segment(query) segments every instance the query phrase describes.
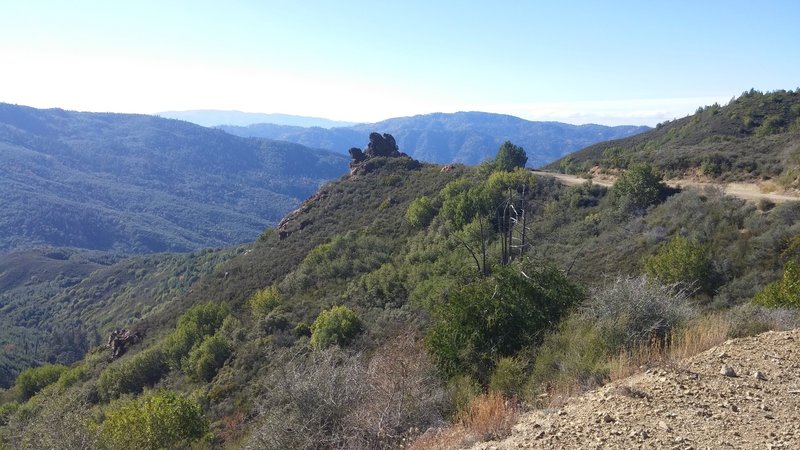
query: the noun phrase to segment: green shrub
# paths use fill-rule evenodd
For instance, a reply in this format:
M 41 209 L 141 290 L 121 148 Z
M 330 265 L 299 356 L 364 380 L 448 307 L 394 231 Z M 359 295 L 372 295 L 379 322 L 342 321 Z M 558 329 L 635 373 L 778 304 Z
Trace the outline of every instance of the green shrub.
M 155 346 L 142 351 L 127 359 L 120 360 L 110 365 L 101 372 L 97 383 L 98 393 L 103 400 L 108 400 L 116 398 L 123 394 L 133 394 L 141 392 L 145 387 L 152 386 L 160 380 L 169 370 L 162 351 Z
M 321 312 L 311 327 L 311 345 L 319 349 L 323 349 L 333 345 L 345 346 L 357 335 L 362 331 L 363 327 L 360 319 L 354 311 L 342 305 L 340 305 Z
M 512 266 L 498 268 L 493 275 L 468 284 L 450 294 L 442 301 L 432 302 L 432 312 L 433 324 L 426 338 L 426 344 L 440 369 L 448 378 L 460 373 L 467 373 L 486 383 L 496 360 L 502 357 L 512 356 L 522 348 L 538 343 L 545 332 L 563 316 L 582 296 L 581 291 L 571 283 L 557 270 L 549 268 L 539 270 Z
M 189 309 L 179 320 L 175 330 L 165 340 L 163 346 L 163 352 L 167 362 L 173 368 L 181 368 L 183 360 L 195 346 L 200 344 L 205 337 L 213 335 L 221 326 L 225 319 L 230 314 L 227 305 L 210 302 L 205 304 L 196 305 Z
M 66 366 L 58 364 L 46 364 L 41 366 L 24 370 L 17 377 L 15 387 L 19 394 L 22 401 L 25 401 L 47 386 L 57 381 L 63 372 L 67 370 Z
M 503 393 L 506 397 L 517 397 L 522 393 L 522 389 L 525 383 L 524 372 L 524 364 L 521 359 L 514 357 L 503 357 L 498 360 L 491 375 L 489 383 L 489 389 L 495 391 Z
M 203 414 L 199 403 L 194 399 L 169 391 L 160 391 L 147 394 L 139 398 L 124 400 L 112 406 L 106 413 L 106 417 L 100 426 L 101 439 L 107 448 L 123 450 L 152 450 L 183 447 L 204 437 L 208 432 L 208 422 Z
M 413 227 L 418 228 L 427 226 L 436 214 L 436 210 L 433 206 L 432 200 L 427 196 L 423 196 L 412 201 L 406 211 L 405 217 L 408 223 Z
M 59 388 L 63 389 L 73 385 L 82 380 L 86 378 L 87 372 L 85 365 L 82 364 L 65 371 L 61 374 L 58 380 L 58 384 Z
M 676 236 L 653 255 L 645 260 L 645 269 L 648 274 L 667 284 L 679 283 L 685 288 L 695 287 L 707 292 L 711 291 L 711 278 L 712 270 L 711 259 L 705 246 L 689 240 L 680 236 Z
M 775 308 L 784 307 L 800 308 L 800 266 L 794 261 L 790 261 L 785 264 L 782 278 L 771 283 L 755 295 L 754 300 L 756 304 Z
M 248 301 L 252 314 L 256 319 L 264 317 L 284 302 L 283 296 L 278 290 L 277 286 L 274 285 L 270 287 L 258 290 L 252 295 Z
M 189 353 L 186 370 L 192 378 L 205 381 L 211 381 L 230 355 L 232 351 L 230 344 L 225 337 L 218 333 L 214 335 L 206 338 L 201 344 L 197 346 Z
M 613 168 L 619 168 L 623 169 L 627 167 L 628 163 L 628 159 L 625 155 L 624 149 L 617 147 L 609 147 L 604 150 L 602 154 L 603 156 L 602 163 L 601 163 L 604 167 Z
M 450 379 L 447 387 L 450 395 L 454 416 L 458 416 L 462 413 L 467 411 L 473 399 L 483 392 L 478 382 L 468 375 L 464 374 L 459 374 Z
M 656 173 L 654 168 L 647 164 L 636 163 L 630 166 L 618 179 L 611 190 L 614 196 L 615 202 L 623 209 L 630 211 L 640 211 L 660 201 L 666 193 L 666 187 L 663 182 L 661 176 Z
M 526 393 L 530 400 L 534 400 L 537 395 L 547 392 L 548 388 L 566 385 L 576 385 L 586 388 L 597 386 L 608 374 L 608 361 L 613 352 L 602 330 L 586 318 L 577 315 L 569 318 L 562 323 L 557 330 L 547 335 L 537 352 L 526 387 Z
M 778 115 L 771 115 L 766 117 L 762 123 L 755 131 L 756 136 L 762 137 L 778 133 L 782 131 L 784 126 L 784 121 L 782 117 Z
M 4 426 L 7 425 L 9 420 L 12 415 L 16 413 L 16 412 L 19 407 L 19 403 L 13 401 L 8 403 L 0 404 L 0 426 Z

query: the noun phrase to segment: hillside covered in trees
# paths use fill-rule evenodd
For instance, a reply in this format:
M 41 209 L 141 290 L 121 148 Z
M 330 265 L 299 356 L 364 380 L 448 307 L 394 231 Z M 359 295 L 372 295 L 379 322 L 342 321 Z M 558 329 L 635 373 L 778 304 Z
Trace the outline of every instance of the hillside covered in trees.
M 595 166 L 608 172 L 623 169 L 634 163 L 649 163 L 668 178 L 699 177 L 723 182 L 740 181 L 768 181 L 767 189 L 800 189 L 800 88 L 792 91 L 759 92 L 751 89 L 723 106 L 716 104 L 700 108 L 691 116 L 659 124 L 656 129 L 628 138 L 599 143 L 569 155 L 548 165 L 547 168 L 572 173 L 586 173 Z
M 456 443 L 499 437 L 508 430 L 521 400 L 541 407 L 560 395 L 597 386 L 643 363 L 636 355 L 666 351 L 689 339 L 706 342 L 797 325 L 794 305 L 800 260 L 800 202 L 755 205 L 714 192 L 678 191 L 665 188 L 658 172 L 648 165 L 633 165 L 611 189 L 590 184 L 568 187 L 520 168 L 527 156 L 524 149 L 509 142 L 495 148 L 498 157 L 476 167 L 423 164 L 392 148 L 385 154 L 371 146 L 355 155 L 350 174 L 326 185 L 251 244 L 223 252 L 205 251 L 186 260 L 156 255 L 136 263 L 86 260 L 86 264 L 106 264 L 116 280 L 100 275 L 54 292 L 49 314 L 58 318 L 69 305 L 79 305 L 81 320 L 106 319 L 102 334 L 117 326 L 146 331 L 145 337 L 116 359 L 105 346 L 90 346 L 81 360 L 66 366 L 53 358 L 20 373 L 6 391 L 0 392 L 0 440 L 16 448 L 393 448 L 410 445 L 430 449 L 447 423 Z
M 0 103 L 0 232 L 0 253 L 46 246 L 55 246 L 142 253 L 165 251 L 183 251 L 223 246 L 250 241 L 315 191 L 321 184 L 346 172 L 347 159 L 341 155 L 288 143 L 256 139 L 245 139 L 185 122 L 141 115 L 82 113 L 54 109 L 43 110 Z

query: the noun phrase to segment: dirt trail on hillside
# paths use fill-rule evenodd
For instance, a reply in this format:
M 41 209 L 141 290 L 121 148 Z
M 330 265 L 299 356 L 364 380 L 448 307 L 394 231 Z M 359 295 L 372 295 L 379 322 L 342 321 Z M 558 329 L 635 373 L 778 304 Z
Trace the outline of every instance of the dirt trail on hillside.
M 772 193 L 762 193 L 757 185 L 752 183 L 734 183 L 724 184 L 701 182 L 686 180 L 667 180 L 666 184 L 672 187 L 680 188 L 704 189 L 708 188 L 721 190 L 726 195 L 730 195 L 742 199 L 750 201 L 767 200 L 777 203 L 788 201 L 800 201 L 800 197 L 791 195 Z M 532 174 L 543 176 L 550 176 L 555 178 L 564 184 L 572 186 L 582 184 L 590 180 L 576 176 L 557 173 L 537 171 L 533 170 Z M 591 179 L 592 183 L 608 187 L 612 187 L 614 181 L 611 177 L 605 178 L 595 178 Z
M 800 329 L 784 332 L 769 332 L 755 337 L 732 340 L 667 368 L 653 369 L 569 400 L 562 408 L 546 411 L 535 411 L 521 417 L 511 436 L 501 442 L 484 442 L 472 448 L 481 450 L 530 448 L 541 449 L 760 449 L 800 449 L 800 353 Z

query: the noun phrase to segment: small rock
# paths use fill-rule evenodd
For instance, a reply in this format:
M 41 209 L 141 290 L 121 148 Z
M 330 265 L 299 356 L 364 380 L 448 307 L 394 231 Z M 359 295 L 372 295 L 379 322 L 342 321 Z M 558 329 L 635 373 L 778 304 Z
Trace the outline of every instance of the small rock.
M 727 377 L 736 377 L 737 375 L 733 368 L 729 367 L 731 366 L 725 365 L 723 364 L 720 370 L 720 374 Z
M 646 430 L 642 430 L 639 434 L 639 437 L 644 440 L 648 439 L 649 438 L 649 434 Z
M 757 380 L 763 381 L 767 381 L 767 377 L 766 376 L 763 372 L 759 371 L 755 371 L 753 374 L 753 378 L 754 378 Z
M 670 426 L 663 421 L 659 421 L 658 424 L 659 428 L 660 428 L 666 431 L 670 431 L 672 430 Z
M 609 414 L 607 413 L 602 416 L 602 421 L 605 423 L 610 423 L 615 421 L 615 419 Z

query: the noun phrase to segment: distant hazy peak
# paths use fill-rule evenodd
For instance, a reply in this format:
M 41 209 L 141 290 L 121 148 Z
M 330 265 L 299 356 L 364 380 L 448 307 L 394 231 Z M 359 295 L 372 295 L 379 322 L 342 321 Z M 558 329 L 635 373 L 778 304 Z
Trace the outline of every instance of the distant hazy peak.
M 324 128 L 343 127 L 355 125 L 355 122 L 336 121 L 323 118 L 301 116 L 272 113 L 256 113 L 236 111 L 210 110 L 189 110 L 185 111 L 169 111 L 157 113 L 159 117 L 182 120 L 208 127 L 224 125 L 243 126 L 262 123 L 306 127 L 317 127 Z

